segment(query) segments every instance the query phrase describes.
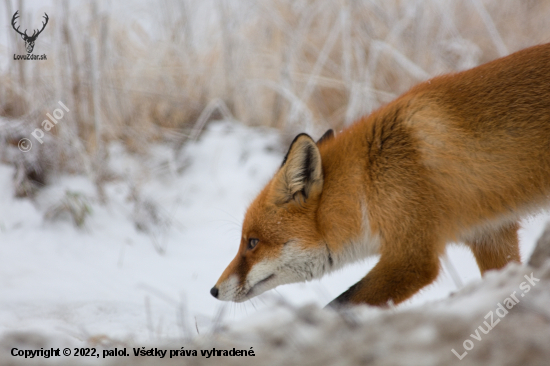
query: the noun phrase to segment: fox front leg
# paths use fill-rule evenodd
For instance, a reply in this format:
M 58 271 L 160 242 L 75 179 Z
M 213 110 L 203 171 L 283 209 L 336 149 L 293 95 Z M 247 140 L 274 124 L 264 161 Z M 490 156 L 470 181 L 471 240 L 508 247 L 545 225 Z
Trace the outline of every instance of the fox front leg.
M 437 256 L 431 255 L 427 258 L 408 258 L 405 260 L 397 260 L 393 258 L 389 258 L 382 255 L 381 259 L 373 269 L 362 279 L 327 305 L 327 307 L 337 308 L 348 305 L 352 305 L 365 304 L 382 307 L 400 303 L 406 300 L 415 294 L 423 287 L 431 283 L 437 278 L 439 271 L 439 260 Z

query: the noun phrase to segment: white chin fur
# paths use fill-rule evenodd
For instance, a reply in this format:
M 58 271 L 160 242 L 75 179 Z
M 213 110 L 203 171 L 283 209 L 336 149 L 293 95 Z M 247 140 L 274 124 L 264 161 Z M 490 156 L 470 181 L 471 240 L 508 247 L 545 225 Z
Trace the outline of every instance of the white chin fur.
M 219 290 L 218 299 L 227 301 L 242 302 L 261 294 L 280 285 L 285 284 L 307 281 L 320 277 L 332 270 L 330 260 L 330 256 L 328 250 L 325 246 L 320 246 L 318 250 L 304 250 L 297 241 L 291 241 L 284 246 L 278 258 L 265 260 L 254 265 L 249 272 L 243 285 L 239 286 L 238 280 L 236 275 L 231 276 L 219 286 Z

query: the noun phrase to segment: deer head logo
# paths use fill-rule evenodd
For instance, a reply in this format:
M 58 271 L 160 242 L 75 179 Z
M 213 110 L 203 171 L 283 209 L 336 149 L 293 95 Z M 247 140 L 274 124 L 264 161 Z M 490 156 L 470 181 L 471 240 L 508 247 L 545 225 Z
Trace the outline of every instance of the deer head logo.
M 39 34 L 43 31 L 47 24 L 49 19 L 47 14 L 45 13 L 44 17 L 46 22 L 42 22 L 43 26 L 41 30 L 35 30 L 31 36 L 27 35 L 27 30 L 23 33 L 19 31 L 19 27 L 16 28 L 16 20 L 19 16 L 17 11 L 13 16 L 12 21 L 12 26 L 17 33 L 20 34 L 25 43 L 26 50 L 28 54 L 32 53 L 34 46 L 36 40 Z

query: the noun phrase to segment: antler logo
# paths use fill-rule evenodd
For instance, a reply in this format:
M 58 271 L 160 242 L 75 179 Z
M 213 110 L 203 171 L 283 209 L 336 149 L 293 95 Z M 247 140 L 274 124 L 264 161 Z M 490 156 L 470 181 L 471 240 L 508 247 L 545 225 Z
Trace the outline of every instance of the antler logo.
M 27 35 L 27 28 L 24 33 L 19 31 L 19 27 L 16 28 L 16 20 L 19 16 L 17 11 L 13 16 L 12 21 L 12 26 L 15 31 L 20 34 L 25 43 L 26 50 L 28 54 L 32 53 L 34 46 L 36 40 L 39 34 L 43 31 L 47 24 L 49 19 L 47 14 L 45 13 L 44 17 L 46 22 L 42 22 L 43 26 L 41 30 L 35 30 L 31 36 Z

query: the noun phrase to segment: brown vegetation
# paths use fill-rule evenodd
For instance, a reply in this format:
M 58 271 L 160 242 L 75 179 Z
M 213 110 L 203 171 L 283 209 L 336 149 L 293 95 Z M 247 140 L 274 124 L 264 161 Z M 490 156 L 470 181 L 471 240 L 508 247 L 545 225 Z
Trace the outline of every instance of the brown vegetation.
M 550 13 L 548 1 L 476 0 L 460 2 L 445 0 L 384 1 L 280 0 L 241 1 L 213 0 L 209 2 L 165 2 L 158 6 L 153 2 L 145 6 L 150 15 L 149 24 L 130 11 L 126 19 L 104 11 L 97 1 L 85 2 L 78 9 L 68 1 L 56 2 L 55 14 L 38 40 L 34 53 L 47 53 L 48 61 L 11 61 L 0 75 L 0 115 L 6 123 L 0 124 L 0 153 L 5 161 L 33 166 L 36 171 L 68 171 L 86 173 L 101 181 L 107 174 L 100 169 L 106 154 L 102 147 L 111 140 L 121 140 L 131 151 L 144 152 L 151 141 L 174 141 L 180 146 L 191 134 L 194 138 L 209 119 L 230 115 L 245 124 L 277 127 L 290 137 L 300 130 L 323 130 L 329 127 L 339 129 L 397 96 L 419 81 L 438 74 L 465 69 L 528 46 L 549 41 L 550 31 L 546 23 Z M 32 150 L 38 155 L 19 157 L 3 153 L 40 125 L 59 99 L 72 110 L 51 132 L 51 141 Z M 23 41 L 12 31 L 7 55 L 25 53 Z M 4 5 L 9 15 L 17 10 L 7 0 Z

